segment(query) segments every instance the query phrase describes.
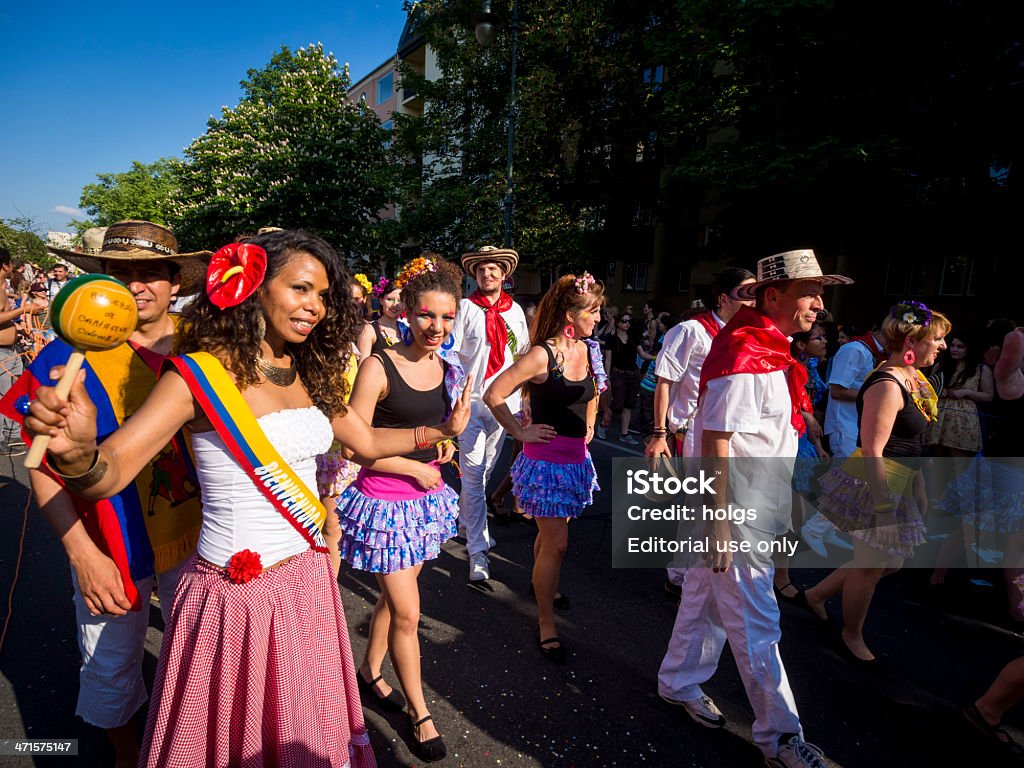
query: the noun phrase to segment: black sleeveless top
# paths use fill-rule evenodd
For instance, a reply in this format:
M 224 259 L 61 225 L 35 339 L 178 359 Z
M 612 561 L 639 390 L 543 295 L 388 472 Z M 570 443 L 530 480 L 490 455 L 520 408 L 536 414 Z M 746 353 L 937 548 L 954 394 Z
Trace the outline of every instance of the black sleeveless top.
M 375 341 L 371 348 L 371 353 L 378 353 L 390 348 L 394 344 L 390 344 L 380 328 L 379 319 L 372 322 L 371 326 L 375 334 Z
M 546 424 L 554 428 L 559 436 L 579 438 L 585 438 L 587 430 L 587 407 L 595 393 L 593 377 L 589 375 L 583 380 L 575 381 L 566 379 L 562 373 L 557 370 L 557 363 L 549 346 L 545 343 L 543 347 L 547 353 L 550 367 L 547 379 L 542 383 L 528 382 L 528 389 L 532 423 Z M 588 355 L 588 375 L 589 373 L 589 353 Z
M 439 386 L 429 391 L 415 390 L 408 385 L 398 371 L 389 354 L 376 352 L 373 356 L 380 360 L 386 373 L 388 384 L 388 395 L 377 403 L 373 418 L 373 426 L 383 428 L 411 428 L 441 423 L 445 420 L 450 403 L 443 376 Z M 426 449 L 415 450 L 403 456 L 426 464 L 437 457 L 434 446 Z
M 888 379 L 897 383 L 903 395 L 903 406 L 896 415 L 890 435 L 883 449 L 883 456 L 891 458 L 902 457 L 919 457 L 923 455 L 923 445 L 922 436 L 929 421 L 916 405 L 903 383 L 889 373 L 875 370 L 864 382 L 858 393 L 856 402 L 858 421 L 858 446 L 860 446 L 859 434 L 864 404 L 864 396 L 868 388 L 880 381 Z

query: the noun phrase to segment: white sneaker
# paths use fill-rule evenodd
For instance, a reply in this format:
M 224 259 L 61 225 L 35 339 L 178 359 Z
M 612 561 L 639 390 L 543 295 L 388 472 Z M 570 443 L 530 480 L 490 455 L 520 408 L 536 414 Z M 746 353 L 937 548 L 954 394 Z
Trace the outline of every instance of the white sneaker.
M 485 553 L 481 552 L 470 556 L 469 563 L 469 581 L 473 582 L 478 581 L 484 581 L 489 579 L 489 558 Z
M 771 768 L 827 768 L 823 751 L 817 746 L 804 741 L 796 734 L 785 734 L 780 737 L 778 753 L 774 758 L 766 757 L 765 764 Z
M 815 554 L 822 558 L 827 558 L 828 554 L 823 537 L 808 524 L 804 524 L 801 528 L 800 534 L 802 539 Z
M 709 728 L 721 728 L 727 723 L 724 716 L 711 699 L 706 694 L 695 700 L 689 701 L 676 700 L 659 693 L 664 702 L 677 706 L 681 706 L 696 723 Z
M 852 543 L 841 537 L 838 531 L 834 526 L 824 535 L 823 540 L 825 544 L 841 550 L 852 551 L 854 547 L 853 547 Z
M 619 437 L 619 442 L 630 445 L 639 445 L 640 441 L 635 437 L 627 432 L 627 434 Z

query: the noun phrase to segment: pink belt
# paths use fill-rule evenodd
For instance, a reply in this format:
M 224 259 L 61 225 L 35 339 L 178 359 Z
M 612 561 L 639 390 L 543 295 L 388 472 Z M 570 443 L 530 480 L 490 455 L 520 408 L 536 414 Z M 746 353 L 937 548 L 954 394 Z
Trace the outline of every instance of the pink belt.
M 527 458 L 558 464 L 573 464 L 582 463 L 586 458 L 586 442 L 584 438 L 557 436 L 547 443 L 524 443 L 523 452 Z

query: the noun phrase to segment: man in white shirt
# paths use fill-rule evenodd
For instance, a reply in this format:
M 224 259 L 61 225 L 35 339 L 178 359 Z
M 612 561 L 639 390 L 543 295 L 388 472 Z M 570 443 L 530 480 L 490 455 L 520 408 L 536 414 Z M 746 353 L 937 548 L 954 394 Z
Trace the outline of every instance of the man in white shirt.
M 48 299 L 52 302 L 63 287 L 70 281 L 67 264 L 59 263 L 53 266 L 54 277 L 47 282 Z
M 467 374 L 473 374 L 474 386 L 471 398 L 472 408 L 469 423 L 458 440 L 461 454 L 462 486 L 460 497 L 460 525 L 466 532 L 470 582 L 490 579 L 488 552 L 491 541 L 487 524 L 487 481 L 500 453 L 504 431 L 482 400 L 483 394 L 494 378 L 511 365 L 529 344 L 529 333 L 523 309 L 501 288 L 505 279 L 514 272 L 519 260 L 515 250 L 485 246 L 476 251 L 462 255 L 462 265 L 468 275 L 476 280 L 479 289 L 461 301 L 451 340 Z M 520 408 L 520 397 L 518 391 L 505 400 L 514 414 Z
M 849 457 L 857 447 L 858 427 L 856 400 L 860 387 L 871 372 L 886 356 L 885 349 L 876 332 L 857 337 L 840 347 L 832 362 L 828 379 L 829 395 L 823 429 L 828 438 L 829 451 L 834 459 L 843 459 Z M 841 538 L 832 523 L 818 511 L 804 523 L 801 529 L 801 536 L 810 548 L 821 557 L 827 557 L 826 543 L 848 551 L 853 547 Z
M 738 299 L 756 298 L 756 310 L 742 307 L 715 338 L 703 367 L 695 428 L 703 456 L 721 459 L 721 482 L 716 481 L 715 507 L 756 508 L 756 520 L 741 523 L 722 519 L 706 523 L 709 567 L 690 568 L 669 646 L 659 672 L 659 695 L 668 702 L 682 707 L 695 722 L 710 728 L 722 727 L 726 720 L 701 687 L 714 673 L 727 638 L 755 716 L 752 735 L 768 766 L 783 768 L 825 768 L 822 750 L 804 741 L 799 718 L 779 651 L 779 612 L 773 589 L 773 565 L 770 553 L 729 549 L 732 542 L 771 542 L 788 527 L 791 510 L 790 477 L 775 468 L 795 459 L 799 433 L 803 426 L 801 410 L 806 404 L 806 369 L 789 355 L 789 335 L 810 329 L 822 307 L 823 286 L 853 282 L 841 275 L 823 275 L 812 250 L 789 251 L 758 261 L 758 282 L 743 284 L 731 294 Z M 754 459 L 741 470 L 738 462 L 725 462 L 731 458 Z
M 655 364 L 655 372 L 658 377 L 654 398 L 653 437 L 646 446 L 645 453 L 648 458 L 677 456 L 690 457 L 700 455 L 694 444 L 693 419 L 696 411 L 701 367 L 707 355 L 714 337 L 742 306 L 753 306 L 753 301 L 741 301 L 731 297 L 731 292 L 740 285 L 754 282 L 755 278 L 751 271 L 738 267 L 730 267 L 714 276 L 712 284 L 712 300 L 715 307 L 671 328 L 666 334 Z M 668 567 L 666 590 L 677 594 L 684 580 L 685 567 Z M 669 441 L 671 435 L 673 442 L 670 450 Z

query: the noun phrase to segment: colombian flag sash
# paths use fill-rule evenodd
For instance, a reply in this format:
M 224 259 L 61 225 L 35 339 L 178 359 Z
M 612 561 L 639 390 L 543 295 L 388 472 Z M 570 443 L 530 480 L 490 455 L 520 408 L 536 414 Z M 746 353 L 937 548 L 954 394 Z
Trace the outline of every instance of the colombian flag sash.
M 316 495 L 281 457 L 267 438 L 237 387 L 219 360 L 209 353 L 200 352 L 167 359 L 167 363 L 181 375 L 228 450 L 261 492 L 282 515 L 307 541 L 314 550 L 327 552 L 322 533 L 327 513 Z

